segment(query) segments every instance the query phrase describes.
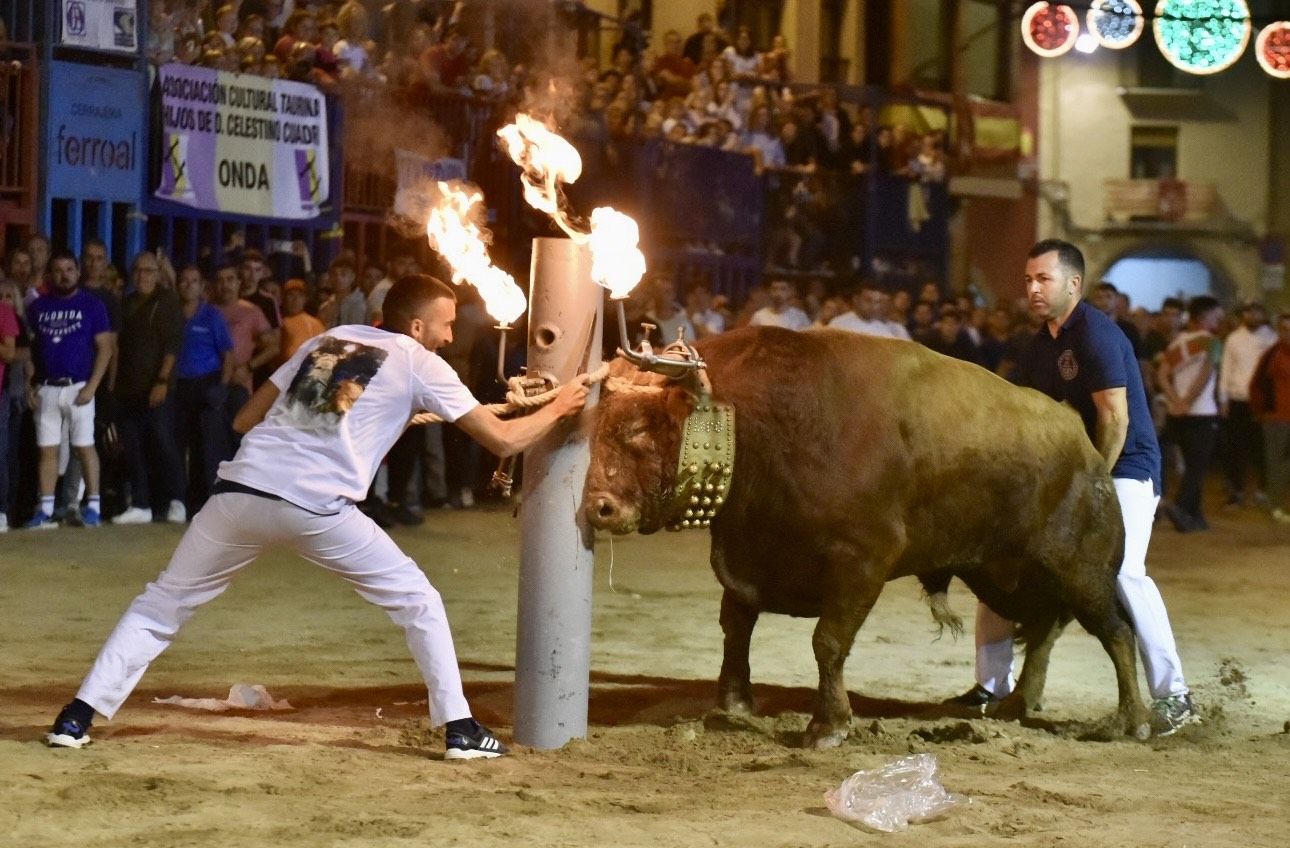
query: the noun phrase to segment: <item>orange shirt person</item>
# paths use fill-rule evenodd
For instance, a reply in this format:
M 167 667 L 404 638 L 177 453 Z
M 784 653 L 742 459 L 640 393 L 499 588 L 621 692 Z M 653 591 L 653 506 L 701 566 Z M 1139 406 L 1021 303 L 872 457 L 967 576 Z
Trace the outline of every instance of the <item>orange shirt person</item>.
M 281 330 L 281 348 L 279 364 L 288 360 L 307 340 L 323 333 L 325 329 L 320 320 L 304 311 L 307 294 L 307 288 L 305 282 L 299 279 L 291 279 L 283 286 L 283 314 Z

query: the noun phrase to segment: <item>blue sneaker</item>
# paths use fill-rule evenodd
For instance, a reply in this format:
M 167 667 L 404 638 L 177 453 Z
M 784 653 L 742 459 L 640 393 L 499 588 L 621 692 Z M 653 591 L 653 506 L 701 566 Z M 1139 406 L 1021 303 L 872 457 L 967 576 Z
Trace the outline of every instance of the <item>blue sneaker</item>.
M 51 747 L 74 748 L 78 749 L 88 744 L 92 741 L 88 734 L 89 724 L 83 725 L 78 721 L 67 716 L 66 707 L 59 715 L 50 731 L 45 738 L 46 744 Z
M 59 526 L 52 517 L 39 509 L 32 518 L 24 525 L 26 529 L 54 529 Z
M 98 510 L 91 508 L 87 508 L 81 512 L 81 522 L 83 527 L 97 527 L 101 526 L 102 522 L 101 516 Z

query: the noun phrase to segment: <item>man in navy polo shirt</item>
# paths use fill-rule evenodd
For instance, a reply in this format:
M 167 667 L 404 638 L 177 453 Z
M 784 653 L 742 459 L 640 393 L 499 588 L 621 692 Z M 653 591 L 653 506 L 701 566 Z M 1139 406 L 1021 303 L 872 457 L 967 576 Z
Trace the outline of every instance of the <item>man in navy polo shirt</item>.
M 1145 560 L 1161 488 L 1161 455 L 1135 354 L 1128 338 L 1112 320 L 1081 299 L 1085 260 L 1076 246 L 1060 240 L 1045 240 L 1031 248 L 1024 275 L 1030 310 L 1045 323 L 1027 346 L 1016 371 L 1017 381 L 1071 406 L 1080 414 L 1086 429 L 1110 471 L 1121 507 L 1125 531 L 1124 557 L 1117 581 L 1118 596 L 1132 617 L 1153 701 L 1153 727 L 1158 735 L 1170 735 L 1184 725 L 1199 721 L 1186 685 L 1164 603 L 1154 582 L 1146 573 Z M 976 628 L 977 686 L 951 702 L 983 708 L 1012 691 L 1013 625 L 979 603 Z
M 65 426 L 70 433 L 70 445 L 82 462 L 89 501 L 81 518 L 86 527 L 100 525 L 99 464 L 94 444 L 94 396 L 108 368 L 114 342 L 104 302 L 79 286 L 79 268 L 73 254 L 61 250 L 50 259 L 51 291 L 37 298 L 28 309 L 29 324 L 34 338 L 36 377 L 32 392 L 40 457 L 39 470 L 40 506 L 27 528 L 54 528 L 53 514 L 59 450 Z

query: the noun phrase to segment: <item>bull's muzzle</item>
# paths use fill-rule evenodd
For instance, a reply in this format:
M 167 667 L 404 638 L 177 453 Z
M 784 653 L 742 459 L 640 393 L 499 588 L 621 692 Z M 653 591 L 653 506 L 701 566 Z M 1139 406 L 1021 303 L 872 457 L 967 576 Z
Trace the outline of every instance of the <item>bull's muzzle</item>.
M 633 532 L 639 521 L 639 509 L 625 504 L 612 494 L 605 492 L 589 492 L 586 497 L 584 510 L 588 521 L 595 529 L 605 530 L 618 534 Z

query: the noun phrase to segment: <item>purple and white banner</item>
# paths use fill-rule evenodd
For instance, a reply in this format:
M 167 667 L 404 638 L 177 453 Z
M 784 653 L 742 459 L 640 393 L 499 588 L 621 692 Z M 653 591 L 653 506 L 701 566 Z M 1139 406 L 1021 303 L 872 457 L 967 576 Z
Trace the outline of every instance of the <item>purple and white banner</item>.
M 211 211 L 281 219 L 309 219 L 319 216 L 319 206 L 329 198 L 329 179 L 326 101 L 316 86 L 175 64 L 162 65 L 159 75 L 162 117 L 161 175 L 156 197 Z

